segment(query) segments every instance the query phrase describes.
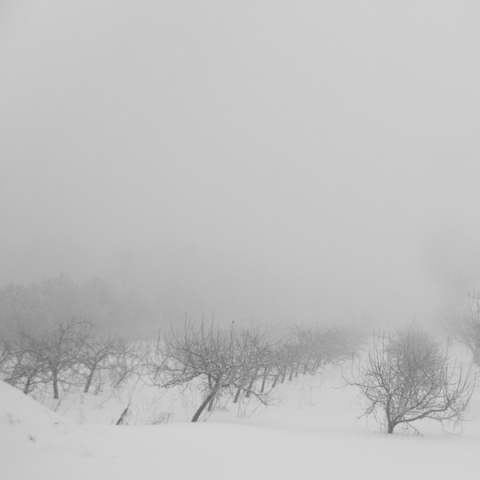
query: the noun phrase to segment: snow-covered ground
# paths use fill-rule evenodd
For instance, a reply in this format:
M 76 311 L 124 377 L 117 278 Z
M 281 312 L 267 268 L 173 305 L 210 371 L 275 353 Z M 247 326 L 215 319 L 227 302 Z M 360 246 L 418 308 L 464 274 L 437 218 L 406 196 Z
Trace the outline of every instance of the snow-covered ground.
M 362 478 L 375 479 L 477 479 L 479 474 L 478 450 L 480 443 L 480 391 L 476 391 L 470 410 L 470 418 L 461 434 L 445 435 L 436 423 L 418 422 L 422 437 L 399 431 L 387 437 L 373 420 L 357 419 L 363 409 L 354 389 L 341 387 L 341 378 L 337 370 L 333 369 L 315 377 L 300 376 L 289 384 L 280 385 L 276 394 L 277 403 L 267 408 L 251 403 L 221 406 L 204 422 L 193 424 L 187 421 L 195 406 L 192 392 L 163 394 L 153 387 L 126 389 L 108 397 L 91 394 L 65 397 L 57 408 L 56 413 L 7 384 L 0 381 L 0 479 L 7 480 L 46 479 L 50 480 L 159 478 L 166 479 L 274 479 L 315 478 L 338 479 Z M 112 426 L 127 401 L 131 403 L 131 415 L 127 426 Z M 167 421 L 154 425 L 138 425 L 142 423 Z

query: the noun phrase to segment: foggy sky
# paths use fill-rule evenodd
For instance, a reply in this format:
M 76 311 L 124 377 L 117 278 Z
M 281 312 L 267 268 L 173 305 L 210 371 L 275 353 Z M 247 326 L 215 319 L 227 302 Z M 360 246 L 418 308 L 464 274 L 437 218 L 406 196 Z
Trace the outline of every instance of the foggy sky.
M 461 296 L 480 282 L 480 4 L 476 1 L 230 1 L 144 1 L 1 0 L 0 11 L 0 283 L 34 281 L 63 272 L 78 279 L 101 275 L 121 287 L 142 290 L 174 312 L 187 311 L 194 317 L 203 314 L 231 319 L 251 317 L 269 321 L 332 321 L 351 317 L 390 321 L 431 318 L 444 303 Z

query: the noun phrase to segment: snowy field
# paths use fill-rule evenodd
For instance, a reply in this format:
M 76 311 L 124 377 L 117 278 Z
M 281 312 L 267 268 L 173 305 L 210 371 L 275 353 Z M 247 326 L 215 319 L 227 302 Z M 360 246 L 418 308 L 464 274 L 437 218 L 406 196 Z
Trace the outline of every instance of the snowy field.
M 394 435 L 386 436 L 373 420 L 357 419 L 362 412 L 362 402 L 351 387 L 343 388 L 339 370 L 332 368 L 314 377 L 301 376 L 277 388 L 274 405 L 267 407 L 243 400 L 240 404 L 218 405 L 205 421 L 195 424 L 188 421 L 194 409 L 196 398 L 192 391 L 163 393 L 154 387 L 129 387 L 110 395 L 78 394 L 64 397 L 54 412 L 7 384 L 0 382 L 0 455 L 2 480 L 24 480 L 33 478 L 54 480 L 159 478 L 166 479 L 283 479 L 306 478 L 346 479 L 355 478 L 382 479 L 477 479 L 479 470 L 478 451 L 480 443 L 480 391 L 475 392 L 469 415 L 471 420 L 465 423 L 462 432 L 445 436 L 438 424 L 423 421 L 415 425 L 421 430 L 421 436 L 398 429 Z M 126 425 L 113 425 L 129 402 L 131 412 Z

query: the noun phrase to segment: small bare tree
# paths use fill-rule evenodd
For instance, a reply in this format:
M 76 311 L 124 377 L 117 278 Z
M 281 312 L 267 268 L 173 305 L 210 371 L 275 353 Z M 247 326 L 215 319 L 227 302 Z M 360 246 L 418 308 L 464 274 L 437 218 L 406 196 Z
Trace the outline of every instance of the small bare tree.
M 101 371 L 110 367 L 108 360 L 116 354 L 121 352 L 123 344 L 115 336 L 111 334 L 105 329 L 101 329 L 97 323 L 91 322 L 85 322 L 82 326 L 83 346 L 79 352 L 78 358 L 78 362 L 84 371 L 85 382 L 84 393 L 88 393 L 92 385 L 93 379 L 97 373 L 99 378 Z
M 271 346 L 268 340 L 265 332 L 262 332 L 257 328 L 241 330 L 233 336 L 234 340 L 235 358 L 236 364 L 239 365 L 238 372 L 238 379 L 237 384 L 240 385 L 243 381 L 243 385 L 237 387 L 236 393 L 234 397 L 234 403 L 238 402 L 242 390 L 245 394 L 246 399 L 258 390 L 260 394 L 265 394 L 266 382 L 270 365 L 269 357 Z M 262 379 L 260 390 L 257 389 L 255 383 Z
M 143 377 L 146 373 L 149 353 L 149 345 L 147 341 L 138 340 L 130 341 L 120 338 L 115 341 L 114 346 L 114 353 L 107 356 L 104 368 L 109 371 L 113 388 L 117 388 L 127 383 L 127 381 L 133 377 L 139 379 Z
M 81 351 L 84 347 L 86 336 L 85 321 L 73 319 L 65 322 L 58 322 L 41 334 L 36 341 L 36 355 L 40 362 L 45 365 L 53 390 L 53 399 L 59 399 L 59 389 L 60 385 L 65 385 L 71 382 L 74 378 L 76 373 L 75 368 L 79 363 Z
M 357 365 L 357 372 L 348 383 L 359 388 L 362 396 L 367 400 L 367 407 L 363 415 L 372 415 L 377 419 L 380 412 L 384 416 L 387 433 L 391 434 L 397 425 L 404 424 L 410 426 L 413 422 L 427 418 L 433 419 L 441 423 L 450 422 L 458 423 L 463 420 L 476 383 L 470 373 L 470 368 L 465 372 L 455 364 L 450 364 L 447 352 L 424 332 L 409 329 L 390 335 L 375 336 L 368 352 L 366 362 L 362 365 Z
M 276 387 L 279 382 L 283 384 L 286 378 L 288 369 L 290 368 L 290 374 L 293 375 L 293 368 L 298 352 L 298 348 L 291 338 L 287 337 L 282 339 L 271 347 L 269 353 L 269 363 L 272 380 L 272 389 Z
M 47 367 L 41 355 L 38 340 L 34 334 L 28 329 L 20 326 L 15 334 L 11 334 L 9 339 L 3 339 L 2 356 L 3 360 L 0 366 L 0 372 L 5 382 L 20 389 L 26 394 L 43 394 L 48 381 Z
M 480 365 L 480 293 L 476 292 L 468 293 L 467 303 L 466 306 L 458 311 L 451 311 L 447 313 L 442 323 L 448 334 L 460 343 L 467 347 L 470 351 L 473 357 L 473 361 L 476 365 Z

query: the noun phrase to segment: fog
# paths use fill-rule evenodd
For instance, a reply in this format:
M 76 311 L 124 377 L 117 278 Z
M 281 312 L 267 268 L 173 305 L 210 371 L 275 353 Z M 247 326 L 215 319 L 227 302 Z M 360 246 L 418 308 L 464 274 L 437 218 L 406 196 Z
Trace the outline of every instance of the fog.
M 37 281 L 64 272 L 77 280 L 99 275 L 122 289 L 133 289 L 164 305 L 173 315 L 208 316 L 230 320 L 252 318 L 268 322 L 366 320 L 391 322 L 432 319 L 445 304 L 461 298 L 480 283 L 480 157 L 480 4 L 475 1 L 246 1 L 145 1 L 1 0 L 0 9 L 0 283 Z

